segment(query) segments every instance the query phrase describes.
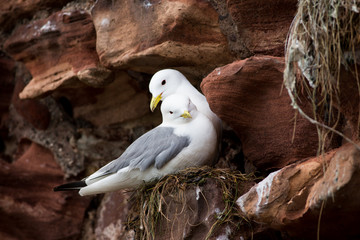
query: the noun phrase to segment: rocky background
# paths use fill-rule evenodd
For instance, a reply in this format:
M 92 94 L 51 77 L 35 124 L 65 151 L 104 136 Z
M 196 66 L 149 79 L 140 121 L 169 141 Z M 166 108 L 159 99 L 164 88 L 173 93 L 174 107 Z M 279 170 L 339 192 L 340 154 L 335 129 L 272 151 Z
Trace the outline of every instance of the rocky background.
M 91 197 L 81 197 L 75 192 L 53 192 L 51 188 L 64 182 L 84 177 L 121 154 L 132 141 L 161 122 L 160 110 L 150 113 L 148 83 L 153 73 L 164 68 L 178 69 L 205 94 L 213 110 L 224 122 L 223 150 L 216 168 L 228 168 L 246 173 L 254 173 L 265 180 L 245 184 L 239 189 L 241 197 L 236 200 L 238 210 L 247 220 L 247 227 L 240 227 L 236 222 L 226 223 L 216 229 L 210 239 L 349 239 L 359 239 L 360 191 L 360 154 L 356 147 L 335 136 L 325 144 L 325 154 L 317 158 L 319 141 L 316 127 L 296 113 L 283 86 L 284 48 L 287 34 L 297 9 L 297 0 L 230 0 L 226 1 L 214 0 L 136 0 L 132 1 L 88 0 L 33 0 L 29 1 L 7 0 L 0 7 L 0 239 L 134 239 L 136 233 L 126 225 L 131 203 L 131 193 L 122 191 Z M 187 191 L 187 206 L 181 216 L 175 212 L 171 221 L 159 226 L 156 239 L 204 239 L 211 228 L 211 220 L 221 213 L 224 206 L 221 189 L 211 180 L 203 186 Z M 339 125 L 355 141 L 354 127 L 345 116 Z M 305 96 L 301 103 L 304 110 L 311 113 L 312 109 Z M 357 114 L 359 104 L 357 99 L 351 102 Z M 352 75 L 344 72 L 345 80 L 353 81 Z

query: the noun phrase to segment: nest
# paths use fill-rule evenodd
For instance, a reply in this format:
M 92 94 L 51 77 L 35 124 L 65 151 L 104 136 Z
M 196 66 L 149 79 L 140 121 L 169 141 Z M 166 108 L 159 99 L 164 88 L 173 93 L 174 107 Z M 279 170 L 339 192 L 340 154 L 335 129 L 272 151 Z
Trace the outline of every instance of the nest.
M 345 139 L 352 142 L 352 140 L 342 134 L 337 128 L 341 116 L 340 111 L 336 111 L 335 107 L 339 105 L 340 99 L 340 69 L 345 69 L 351 71 L 357 83 L 359 97 L 360 95 L 359 73 L 356 66 L 359 62 L 360 32 L 360 19 L 359 15 L 360 5 L 360 0 L 300 0 L 297 13 L 291 25 L 287 40 L 285 61 L 284 82 L 292 101 L 292 106 L 304 117 L 316 125 L 319 137 L 319 150 L 323 150 L 325 140 L 333 133 L 338 134 Z M 306 114 L 299 106 L 299 100 L 300 91 L 305 92 L 306 97 L 310 100 L 313 110 L 312 114 Z M 358 116 L 358 127 L 360 118 Z
M 249 221 L 240 215 L 236 205 L 236 201 L 241 194 L 238 192 L 239 184 L 246 182 L 253 181 L 257 179 L 253 174 L 246 175 L 239 172 L 226 169 L 215 169 L 209 167 L 191 168 L 183 170 L 176 174 L 165 176 L 158 182 L 144 186 L 140 189 L 134 192 L 132 197 L 135 204 L 131 207 L 128 224 L 128 229 L 134 229 L 136 234 L 135 239 L 156 239 L 156 234 L 159 220 L 162 218 L 170 222 L 166 210 L 169 201 L 165 199 L 171 197 L 171 200 L 180 204 L 181 211 L 176 214 L 180 214 L 187 206 L 186 193 L 190 188 L 204 185 L 210 179 L 216 181 L 217 185 L 221 187 L 225 209 L 216 218 L 216 219 L 207 235 L 206 240 L 210 237 L 216 228 L 222 224 L 231 222 L 236 225 L 245 223 L 249 225 Z

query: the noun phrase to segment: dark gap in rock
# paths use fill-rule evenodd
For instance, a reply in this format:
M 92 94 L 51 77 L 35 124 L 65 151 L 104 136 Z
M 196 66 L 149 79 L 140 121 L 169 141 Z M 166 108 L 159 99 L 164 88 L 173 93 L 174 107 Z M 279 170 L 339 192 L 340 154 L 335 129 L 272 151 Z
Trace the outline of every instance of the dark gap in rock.
M 71 103 L 69 99 L 63 96 L 61 97 L 57 100 L 58 102 L 62 107 L 65 112 L 71 117 L 73 117 L 73 108 Z

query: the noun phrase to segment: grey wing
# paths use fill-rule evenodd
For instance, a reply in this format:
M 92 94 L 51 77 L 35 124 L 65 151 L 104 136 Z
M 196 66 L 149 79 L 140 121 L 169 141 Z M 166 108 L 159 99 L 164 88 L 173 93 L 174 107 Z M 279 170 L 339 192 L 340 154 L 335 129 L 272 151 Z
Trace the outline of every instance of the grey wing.
M 103 177 L 107 175 L 115 173 L 119 170 L 129 166 L 132 170 L 137 168 L 143 171 L 153 165 L 158 169 L 162 167 L 170 160 L 176 156 L 181 150 L 189 145 L 190 141 L 188 137 L 180 136 L 174 134 L 174 128 L 168 127 L 157 127 L 146 133 L 133 142 L 120 157 L 107 164 L 92 175 L 87 178 L 90 180 Z

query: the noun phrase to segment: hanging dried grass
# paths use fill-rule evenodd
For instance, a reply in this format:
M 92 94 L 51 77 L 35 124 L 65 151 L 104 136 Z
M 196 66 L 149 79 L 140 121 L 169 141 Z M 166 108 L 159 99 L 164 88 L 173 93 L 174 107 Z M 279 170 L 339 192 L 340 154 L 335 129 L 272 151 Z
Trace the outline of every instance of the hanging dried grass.
M 349 138 L 336 129 L 340 118 L 340 112 L 334 110 L 334 106 L 340 102 L 339 98 L 340 68 L 344 67 L 349 70 L 351 65 L 360 64 L 356 47 L 360 47 L 360 15 L 359 17 L 360 4 L 360 0 L 300 0 L 297 13 L 291 25 L 285 48 L 285 59 L 284 84 L 287 89 L 292 102 L 292 106 L 304 117 L 312 123 L 316 124 L 319 138 L 319 153 L 324 151 L 325 140 L 329 137 L 330 133 L 336 133 L 360 149 L 360 147 Z M 299 101 L 300 89 L 304 90 L 313 107 L 313 113 L 311 117 L 303 111 L 299 106 L 298 101 Z M 359 97 L 360 95 L 359 74 L 355 66 L 353 74 L 357 82 Z M 358 121 L 360 124 L 360 117 Z

